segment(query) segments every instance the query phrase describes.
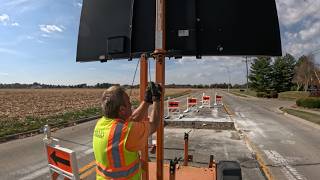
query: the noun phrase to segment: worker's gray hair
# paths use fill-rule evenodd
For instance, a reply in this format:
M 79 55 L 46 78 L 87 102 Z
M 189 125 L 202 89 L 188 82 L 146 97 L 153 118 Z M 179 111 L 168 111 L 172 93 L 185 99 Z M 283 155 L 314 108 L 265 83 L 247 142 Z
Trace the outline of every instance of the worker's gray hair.
M 124 89 L 119 86 L 113 86 L 109 88 L 103 93 L 101 101 L 102 112 L 105 117 L 110 118 L 118 118 L 119 116 L 119 112 L 120 106 L 125 105 L 124 98 L 125 93 L 126 93 Z

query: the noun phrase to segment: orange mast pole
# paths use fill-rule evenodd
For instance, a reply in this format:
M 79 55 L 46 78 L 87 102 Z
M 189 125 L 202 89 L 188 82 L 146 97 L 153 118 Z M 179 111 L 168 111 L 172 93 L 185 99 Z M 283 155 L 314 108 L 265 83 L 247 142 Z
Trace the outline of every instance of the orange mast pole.
M 163 89 L 163 93 L 162 94 L 160 105 L 160 124 L 157 130 L 157 143 L 156 150 L 157 174 L 157 180 L 163 180 L 163 167 L 164 151 L 163 153 L 164 147 L 164 139 L 163 141 L 164 133 L 164 124 L 163 120 L 164 114 L 164 98 L 165 88 L 164 88 Z M 156 82 L 162 84 L 162 86 L 164 87 L 165 84 L 165 62 L 164 51 L 160 50 L 155 50 L 155 55 L 157 52 L 156 59 Z
M 144 96 L 146 89 L 148 81 L 148 60 L 145 54 L 142 54 L 140 58 L 140 101 L 141 103 L 144 99 Z M 147 140 L 146 145 L 141 153 L 141 158 L 143 163 L 142 164 L 142 168 L 143 170 L 142 175 L 142 179 L 144 180 L 148 180 L 149 178 L 148 156 L 148 142 Z M 144 118 L 143 116 L 143 121 L 148 121 L 148 117 L 146 115 Z
M 163 120 L 164 114 L 164 104 L 165 82 L 165 48 L 166 50 L 165 43 L 165 0 L 156 0 L 156 23 L 155 46 L 156 50 L 154 52 L 154 56 L 156 60 L 156 82 L 161 84 L 163 88 L 163 91 L 160 104 L 160 124 L 157 130 L 156 163 L 157 161 L 157 171 L 156 169 L 157 180 L 163 180 L 163 171 L 164 149 L 164 124 Z

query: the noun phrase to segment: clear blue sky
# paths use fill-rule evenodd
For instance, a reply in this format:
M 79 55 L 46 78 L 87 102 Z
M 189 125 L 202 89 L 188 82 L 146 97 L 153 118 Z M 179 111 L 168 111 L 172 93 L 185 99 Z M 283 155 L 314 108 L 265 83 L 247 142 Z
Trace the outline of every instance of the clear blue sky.
M 75 60 L 78 29 L 82 0 L 0 0 L 0 83 L 30 83 L 37 82 L 51 84 L 76 84 L 83 83 L 94 84 L 100 82 L 109 82 L 114 83 L 129 84 L 132 80 L 137 61 L 114 61 L 106 63 L 92 62 L 94 63 L 76 63 Z M 277 4 L 280 22 L 283 45 L 283 50 L 297 56 L 316 49 L 320 49 L 320 0 L 277 0 Z M 205 83 L 228 82 L 228 73 L 232 83 L 245 83 L 245 64 L 241 61 L 243 57 L 208 57 L 201 60 L 196 60 L 192 58 L 184 58 L 180 60 L 167 61 L 167 83 L 189 83 L 194 84 Z M 319 55 L 316 60 L 319 62 Z

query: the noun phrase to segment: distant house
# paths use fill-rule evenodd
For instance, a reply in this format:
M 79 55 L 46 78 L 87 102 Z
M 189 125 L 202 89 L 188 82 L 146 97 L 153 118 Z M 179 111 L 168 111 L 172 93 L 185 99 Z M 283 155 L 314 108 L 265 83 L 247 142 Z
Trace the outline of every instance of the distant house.
M 33 85 L 32 84 L 31 89 L 41 89 L 44 88 L 40 85 Z

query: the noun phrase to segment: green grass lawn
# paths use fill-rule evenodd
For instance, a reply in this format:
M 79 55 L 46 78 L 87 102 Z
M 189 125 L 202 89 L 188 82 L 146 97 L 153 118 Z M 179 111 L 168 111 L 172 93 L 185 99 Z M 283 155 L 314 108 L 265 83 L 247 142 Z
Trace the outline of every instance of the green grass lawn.
M 245 97 L 250 96 L 257 97 L 256 94 L 256 92 L 252 90 L 249 89 L 248 92 L 245 88 L 244 91 L 240 91 L 240 89 L 230 89 L 230 93 L 234 94 L 235 95 L 242 96 L 240 97 Z
M 285 109 L 281 109 L 286 112 L 287 112 L 287 113 L 301 118 L 306 120 L 320 125 L 320 116 L 316 114 L 311 113 L 297 110 L 284 108 Z
M 237 96 L 244 97 L 248 97 L 248 96 L 241 93 L 236 92 L 232 91 L 228 92 L 230 93 Z
M 100 106 L 95 108 L 90 108 L 80 111 L 68 112 L 63 114 L 42 118 L 29 116 L 24 119 L 25 120 L 9 119 L 4 119 L 0 121 L 0 138 L 9 135 L 26 132 L 39 129 L 41 128 L 46 124 L 56 127 L 62 126 L 67 123 L 74 122 L 72 121 L 95 116 L 99 116 L 102 115 Z
M 283 92 L 279 93 L 279 99 L 284 100 L 296 100 L 300 98 L 304 98 L 309 96 L 309 92 L 297 91 L 286 91 L 288 92 Z
M 282 100 L 290 100 L 294 101 L 300 98 L 304 98 L 309 96 L 309 92 L 297 91 L 286 91 L 288 92 L 283 92 L 279 93 L 279 99 Z M 257 97 L 256 91 L 250 90 L 247 92 L 245 88 L 244 91 L 240 91 L 240 89 L 230 89 L 230 93 L 234 94 L 235 95 L 243 97 L 250 96 Z

